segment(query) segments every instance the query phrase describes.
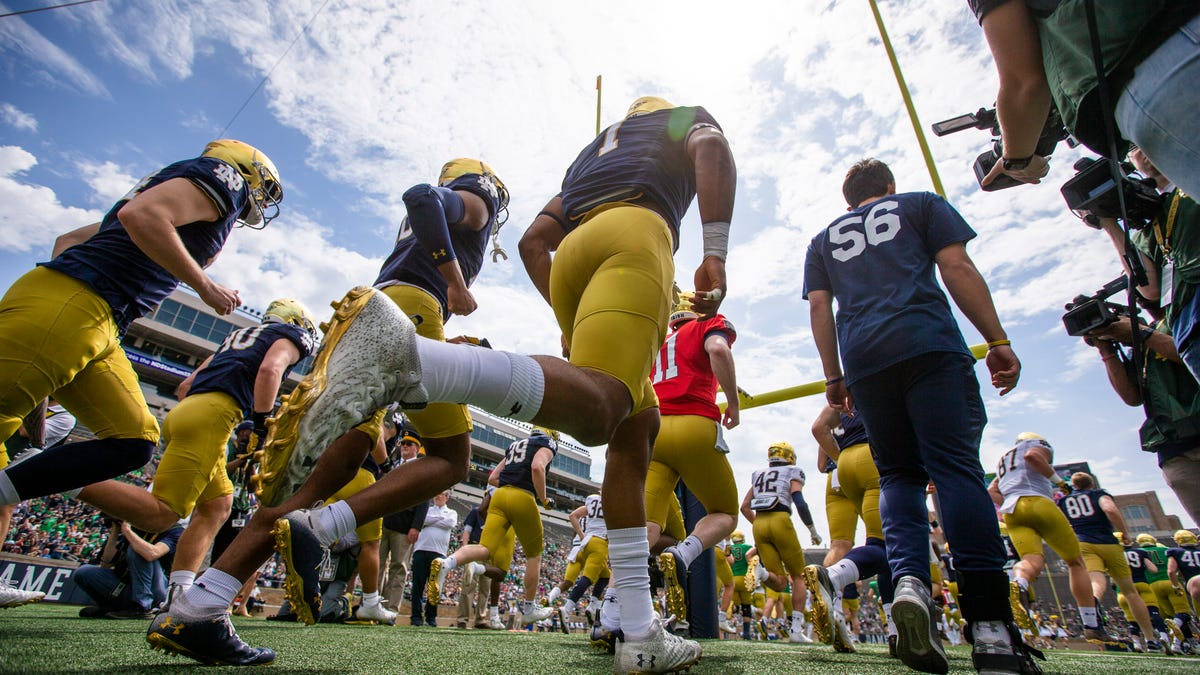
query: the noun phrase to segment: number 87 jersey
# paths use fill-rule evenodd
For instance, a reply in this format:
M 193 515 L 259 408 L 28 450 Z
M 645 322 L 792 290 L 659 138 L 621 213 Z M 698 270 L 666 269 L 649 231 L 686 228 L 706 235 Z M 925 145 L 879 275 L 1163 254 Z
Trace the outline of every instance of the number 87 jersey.
M 947 201 L 934 193 L 917 192 L 885 195 L 862 204 L 833 222 L 813 238 L 806 254 L 803 296 L 816 291 L 830 292 L 836 301 L 836 328 L 848 385 L 915 355 L 935 351 L 969 353 L 945 296 L 936 279 L 934 258 L 943 248 L 968 242 L 976 233 Z

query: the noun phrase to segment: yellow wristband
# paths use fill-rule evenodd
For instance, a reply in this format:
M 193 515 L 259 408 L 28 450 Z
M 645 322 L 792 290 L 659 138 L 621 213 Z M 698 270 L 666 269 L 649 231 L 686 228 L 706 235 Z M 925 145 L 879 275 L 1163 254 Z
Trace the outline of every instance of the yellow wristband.
M 989 350 L 995 347 L 1002 346 L 1011 346 L 1011 341 L 1007 339 L 1003 339 L 1001 340 L 991 341 L 987 343 L 987 347 Z

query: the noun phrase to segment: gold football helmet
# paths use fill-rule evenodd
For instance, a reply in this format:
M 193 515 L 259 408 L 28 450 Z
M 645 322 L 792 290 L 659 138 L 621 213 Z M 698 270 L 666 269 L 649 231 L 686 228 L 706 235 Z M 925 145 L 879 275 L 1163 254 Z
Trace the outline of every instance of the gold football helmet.
M 1176 544 L 1180 546 L 1193 546 L 1200 544 L 1200 540 L 1198 540 L 1197 535 L 1189 530 L 1181 529 L 1174 533 L 1173 538 Z
M 626 118 L 658 111 L 678 107 L 662 98 L 654 96 L 644 96 L 637 99 L 632 103 L 627 111 Z
M 792 465 L 796 464 L 796 454 L 793 447 L 790 443 L 781 441 L 772 444 L 768 449 L 768 460 L 771 465 L 783 464 Z
M 1154 546 L 1158 543 L 1156 538 L 1152 535 L 1148 533 L 1142 533 L 1137 535 L 1136 542 L 1138 546 Z
M 745 543 L 745 537 L 744 533 L 740 530 L 735 530 L 730 537 L 732 542 L 737 543 Z
M 263 322 L 274 321 L 295 325 L 307 331 L 313 338 L 317 339 L 316 325 L 311 315 L 303 305 L 294 299 L 286 298 L 280 298 L 271 302 L 263 314 Z
M 261 229 L 279 215 L 279 205 L 283 198 L 283 191 L 277 168 L 265 153 L 246 143 L 232 139 L 220 139 L 210 142 L 205 148 L 201 156 L 212 157 L 223 160 L 236 168 L 248 184 L 251 199 L 247 209 L 241 219 L 244 224 L 255 229 Z
M 532 433 L 535 434 L 539 433 L 552 438 L 556 441 L 560 440 L 560 432 L 556 430 L 534 425 L 532 429 Z
M 495 190 L 498 203 L 497 212 L 497 217 L 499 221 L 499 212 L 506 210 L 509 202 L 509 193 L 504 184 L 488 164 L 480 160 L 469 158 L 458 158 L 449 161 L 444 164 L 441 170 L 438 181 L 439 186 L 445 186 L 455 179 L 466 174 L 478 174 L 489 180 Z
M 694 298 L 694 293 L 681 291 L 675 284 L 674 293 L 675 305 L 669 317 L 668 325 L 673 329 L 680 323 L 698 318 L 698 314 L 694 310 L 692 302 Z

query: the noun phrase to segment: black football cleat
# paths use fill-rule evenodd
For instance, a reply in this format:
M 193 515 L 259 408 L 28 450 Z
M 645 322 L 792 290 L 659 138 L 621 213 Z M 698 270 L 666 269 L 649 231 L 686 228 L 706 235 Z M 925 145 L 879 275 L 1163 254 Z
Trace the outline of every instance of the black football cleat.
M 145 637 L 153 649 L 187 657 L 208 665 L 228 665 L 235 666 L 266 665 L 274 662 L 276 656 L 274 651 L 268 648 L 256 648 L 250 646 L 240 639 L 226 614 L 219 618 L 191 621 L 176 618 L 166 611 L 155 616 Z

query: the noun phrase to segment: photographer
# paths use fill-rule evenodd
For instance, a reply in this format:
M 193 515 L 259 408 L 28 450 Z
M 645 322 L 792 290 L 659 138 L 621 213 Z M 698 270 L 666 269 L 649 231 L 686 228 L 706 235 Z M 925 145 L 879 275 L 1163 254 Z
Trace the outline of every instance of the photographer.
M 1037 183 L 1047 172 L 1046 160 L 1033 152 L 1053 99 L 1067 129 L 1080 141 L 1100 154 L 1109 155 L 1108 123 L 1125 138 L 1116 139 L 1119 148 L 1126 138 L 1141 146 L 1157 165 L 1189 194 L 1200 194 L 1200 117 L 1195 114 L 1200 95 L 1194 83 L 1200 80 L 1200 5 L 1179 0 L 1111 0 L 1094 3 L 1099 46 L 1102 56 L 1108 102 L 1102 109 L 1097 69 L 1092 57 L 1093 45 L 1085 10 L 1094 0 L 967 0 L 984 31 L 1001 80 L 996 102 L 1004 146 L 1003 157 L 981 183 L 987 185 L 1002 173 L 1022 182 Z
M 1182 364 L 1165 321 L 1159 321 L 1154 330 L 1139 322 L 1138 328 L 1142 333 L 1142 373 L 1135 372 L 1132 357 L 1123 346 L 1132 343 L 1132 321 L 1127 317 L 1123 317 L 1115 323 L 1089 334 L 1083 341 L 1098 350 L 1113 388 L 1128 406 L 1145 405 L 1146 419 L 1139 432 L 1143 450 L 1157 453 L 1159 466 L 1167 483 L 1178 497 L 1192 519 L 1200 523 L 1200 387 Z
M 166 599 L 167 584 L 164 569 L 168 569 L 183 528 L 179 523 L 161 533 L 142 536 L 123 521 L 115 521 L 98 565 L 81 565 L 73 574 L 73 581 L 97 603 L 80 610 L 82 618 L 151 619 L 151 610 Z

